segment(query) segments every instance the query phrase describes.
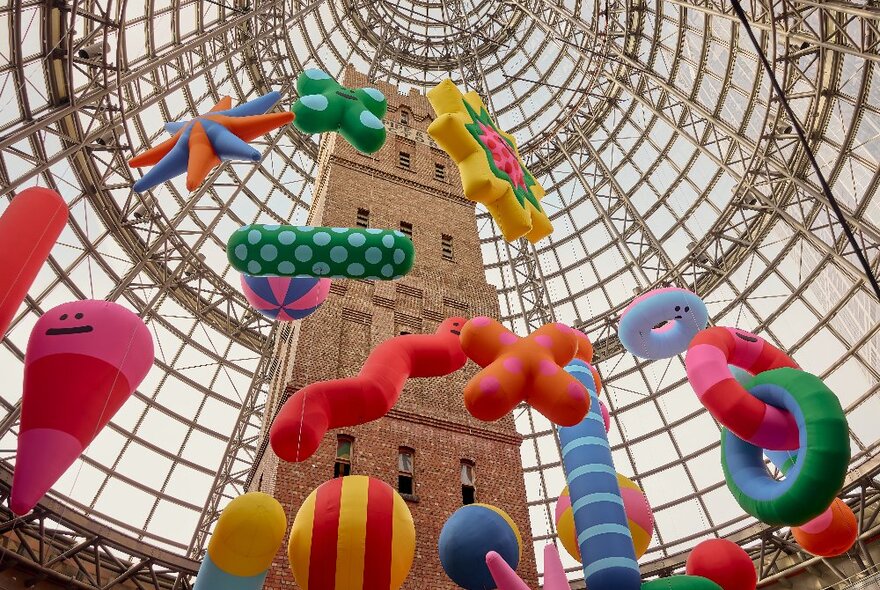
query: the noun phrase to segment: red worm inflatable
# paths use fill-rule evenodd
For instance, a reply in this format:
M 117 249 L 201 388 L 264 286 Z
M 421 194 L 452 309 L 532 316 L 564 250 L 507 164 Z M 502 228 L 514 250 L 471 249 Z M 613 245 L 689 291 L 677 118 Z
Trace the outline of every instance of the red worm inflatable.
M 323 437 L 329 429 L 362 424 L 382 418 L 396 403 L 407 380 L 412 377 L 436 377 L 450 374 L 463 367 L 467 359 L 461 348 L 459 337 L 466 318 L 452 317 L 441 323 L 434 334 L 398 336 L 384 342 L 372 351 L 356 377 L 313 383 L 297 391 L 280 409 L 270 429 L 270 443 L 275 453 L 285 461 L 300 462 L 309 458 L 317 449 Z
M 713 417 L 744 441 L 768 450 L 796 450 L 800 446 L 798 426 L 792 414 L 768 404 L 753 396 L 735 379 L 727 365 L 733 365 L 756 375 L 763 372 L 784 367 L 799 368 L 797 364 L 785 353 L 756 335 L 736 328 L 712 327 L 700 331 L 690 342 L 685 360 L 688 379 L 699 399 Z

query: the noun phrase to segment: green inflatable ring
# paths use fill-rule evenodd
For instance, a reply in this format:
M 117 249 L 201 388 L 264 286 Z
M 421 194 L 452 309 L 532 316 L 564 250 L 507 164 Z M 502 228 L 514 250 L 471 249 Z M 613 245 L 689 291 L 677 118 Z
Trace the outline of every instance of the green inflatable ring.
M 227 257 L 231 266 L 240 272 L 253 276 L 352 278 L 388 280 L 401 278 L 412 269 L 415 253 L 412 241 L 399 231 L 368 228 L 349 228 L 277 225 L 247 225 L 232 234 L 227 243 Z
M 761 373 L 748 382 L 746 389 L 757 398 L 771 405 L 789 411 L 795 418 L 799 432 L 800 445 L 785 479 L 781 481 L 774 480 L 765 467 L 762 449 L 743 441 L 726 429 L 722 429 L 722 465 L 727 485 L 737 502 L 747 513 L 768 524 L 792 526 L 802 525 L 825 511 L 842 488 L 850 459 L 849 431 L 844 412 L 835 394 L 817 376 L 792 368 L 782 368 Z
M 665 578 L 661 578 L 647 582 L 642 583 L 641 590 L 723 590 L 720 586 L 714 582 L 706 578 L 698 576 L 681 575 Z

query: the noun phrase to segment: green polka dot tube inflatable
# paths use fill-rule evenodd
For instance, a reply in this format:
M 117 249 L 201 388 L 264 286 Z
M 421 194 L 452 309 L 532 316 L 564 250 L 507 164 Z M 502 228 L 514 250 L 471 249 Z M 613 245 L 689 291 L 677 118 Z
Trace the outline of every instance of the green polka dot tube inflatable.
M 238 271 L 253 276 L 356 278 L 379 280 L 399 279 L 410 271 L 413 265 L 415 253 L 412 241 L 399 231 L 367 228 L 321 227 L 258 224 L 245 226 L 234 232 L 227 242 L 227 257 L 232 267 Z

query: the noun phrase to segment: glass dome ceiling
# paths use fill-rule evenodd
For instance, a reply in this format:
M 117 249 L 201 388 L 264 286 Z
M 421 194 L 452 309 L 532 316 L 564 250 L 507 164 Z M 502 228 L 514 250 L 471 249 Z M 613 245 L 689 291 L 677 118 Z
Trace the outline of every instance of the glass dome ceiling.
M 686 384 L 682 358 L 646 363 L 622 351 L 614 333 L 619 313 L 634 295 L 658 284 L 693 288 L 708 303 L 713 323 L 751 329 L 788 350 L 801 365 L 824 378 L 840 397 L 850 422 L 854 467 L 878 451 L 880 308 L 824 197 L 764 71 L 727 0 L 586 1 L 582 0 L 368 0 L 152 0 L 137 2 L 67 0 L 60 3 L 8 2 L 0 11 L 8 36 L 0 42 L 0 183 L 5 200 L 34 183 L 57 189 L 70 204 L 71 220 L 0 349 L 4 384 L 4 458 L 12 463 L 24 347 L 38 315 L 67 300 L 88 297 L 114 299 L 145 317 L 156 342 L 156 365 L 135 395 L 52 492 L 69 506 L 148 542 L 184 554 L 197 555 L 216 509 L 245 488 L 269 385 L 277 367 L 271 361 L 273 326 L 249 309 L 226 262 L 224 240 L 237 227 L 250 222 L 304 222 L 312 199 L 317 143 L 289 128 L 257 140 L 261 164 L 225 164 L 192 194 L 179 178 L 137 197 L 125 159 L 162 139 L 162 123 L 205 113 L 226 93 L 237 103 L 275 88 L 289 100 L 297 72 L 317 66 L 336 76 L 349 64 L 377 79 L 424 91 L 446 77 L 482 93 L 501 126 L 515 133 L 528 164 L 547 190 L 545 205 L 557 231 L 534 247 L 504 242 L 485 212 L 479 219 L 487 277 L 498 289 L 503 318 L 520 333 L 551 319 L 582 327 L 594 341 L 613 419 L 611 436 L 617 468 L 647 491 L 658 526 L 644 564 L 678 552 L 709 536 L 725 535 L 752 524 L 724 487 L 719 461 L 718 428 Z M 880 239 L 880 91 L 877 83 L 880 16 L 863 2 L 751 2 L 750 18 L 828 179 L 875 271 Z M 525 408 L 517 413 L 536 548 L 553 534 L 552 508 L 564 483 L 557 441 L 545 419 Z

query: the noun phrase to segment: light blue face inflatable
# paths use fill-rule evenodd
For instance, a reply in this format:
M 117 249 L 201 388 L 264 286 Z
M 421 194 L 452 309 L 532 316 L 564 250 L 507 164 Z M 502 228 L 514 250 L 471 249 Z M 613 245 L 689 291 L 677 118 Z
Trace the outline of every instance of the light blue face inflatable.
M 670 287 L 650 291 L 636 298 L 622 313 L 618 331 L 619 338 L 625 349 L 637 357 L 652 360 L 666 359 L 685 352 L 690 342 L 697 333 L 706 328 L 708 321 L 708 312 L 704 303 L 697 295 L 684 289 Z

